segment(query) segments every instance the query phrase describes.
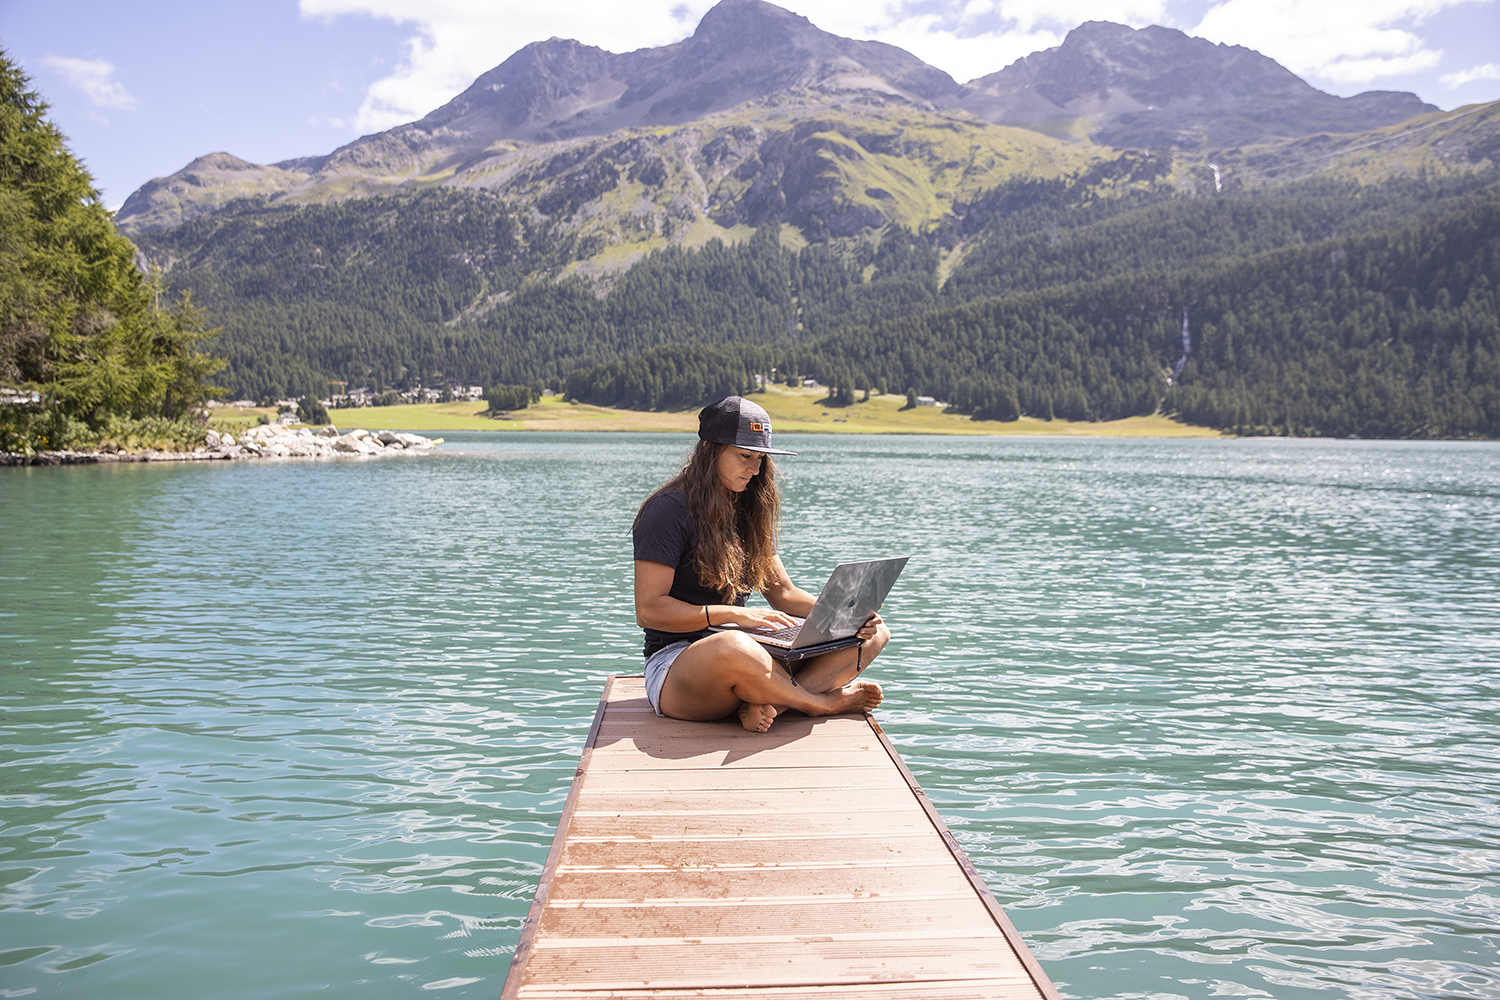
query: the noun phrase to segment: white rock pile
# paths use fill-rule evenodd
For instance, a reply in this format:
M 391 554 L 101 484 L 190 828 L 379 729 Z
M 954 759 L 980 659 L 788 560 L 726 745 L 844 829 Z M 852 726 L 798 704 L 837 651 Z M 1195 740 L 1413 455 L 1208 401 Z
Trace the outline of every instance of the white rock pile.
M 317 458 L 429 454 L 443 439 L 386 430 L 377 433 L 359 428 L 341 436 L 335 427 L 329 425 L 316 433 L 307 428 L 293 429 L 276 423 L 253 427 L 236 438 L 232 434 L 207 431 L 205 444 L 191 451 L 154 451 L 126 452 L 111 444 L 96 452 L 52 451 L 25 454 L 0 452 L 0 466 L 86 464 L 104 462 L 183 462 L 233 459 L 310 457 Z
M 342 435 L 331 424 L 316 433 L 308 428 L 291 428 L 272 423 L 253 427 L 236 439 L 233 435 L 208 431 L 204 451 L 211 458 L 245 459 L 254 458 L 378 456 L 429 453 L 444 439 L 386 430 L 374 432 L 358 428 Z

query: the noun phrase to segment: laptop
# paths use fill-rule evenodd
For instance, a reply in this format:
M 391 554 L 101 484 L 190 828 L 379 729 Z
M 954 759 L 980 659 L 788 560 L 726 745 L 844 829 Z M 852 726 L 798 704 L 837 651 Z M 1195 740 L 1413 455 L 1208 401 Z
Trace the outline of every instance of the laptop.
M 806 619 L 796 619 L 797 625 L 778 630 L 741 628 L 736 625 L 712 626 L 715 631 L 740 630 L 763 645 L 773 657 L 789 663 L 857 644 L 859 629 L 881 606 L 910 557 L 887 558 L 840 564 L 835 568 Z

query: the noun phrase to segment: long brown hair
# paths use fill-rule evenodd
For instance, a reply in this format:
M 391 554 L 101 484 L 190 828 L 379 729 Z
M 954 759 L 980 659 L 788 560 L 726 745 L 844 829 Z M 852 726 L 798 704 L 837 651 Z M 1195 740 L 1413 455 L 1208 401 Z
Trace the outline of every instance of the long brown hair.
M 744 492 L 732 492 L 718 479 L 717 462 L 722 451 L 734 446 L 699 440 L 679 472 L 651 496 L 676 488 L 684 494 L 697 537 L 691 565 L 704 585 L 720 592 L 728 601 L 741 593 L 764 590 L 775 582 L 776 540 L 781 504 L 774 463 L 769 455 L 764 456 L 760 473 L 751 478 Z

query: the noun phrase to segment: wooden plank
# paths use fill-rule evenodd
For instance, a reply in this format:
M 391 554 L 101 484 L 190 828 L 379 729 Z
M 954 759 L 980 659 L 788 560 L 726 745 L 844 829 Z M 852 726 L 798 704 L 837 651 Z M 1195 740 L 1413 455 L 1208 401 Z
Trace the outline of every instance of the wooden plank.
M 599 738 L 601 743 L 621 738 L 635 738 L 648 732 L 655 738 L 731 738 L 740 727 L 738 721 L 693 722 L 657 717 L 642 698 L 642 708 L 616 708 L 631 702 L 610 702 L 610 711 L 600 730 Z M 797 714 L 782 716 L 769 733 L 760 734 L 761 741 L 749 746 L 754 746 L 814 738 L 835 739 L 850 735 L 867 740 L 873 740 L 872 732 L 859 716 L 850 715 L 816 719 Z M 650 723 L 649 729 L 642 727 L 641 722 Z
M 990 997 L 1056 1000 L 1056 993 L 874 720 L 867 716 L 783 717 L 768 734 L 748 734 L 733 723 L 701 724 L 659 719 L 645 702 L 641 678 L 609 678 L 502 998 L 694 996 L 885 1000 Z
M 749 839 L 713 842 L 713 851 L 705 852 L 700 841 L 582 842 L 573 845 L 561 864 L 571 870 L 638 869 L 705 870 L 773 868 L 779 865 L 808 864 L 824 867 L 877 865 L 892 862 L 924 863 L 953 862 L 942 844 L 928 832 L 899 837 L 865 838 L 853 832 L 820 840 L 801 838 L 783 840 Z
M 675 793 L 708 792 L 721 794 L 757 790 L 821 791 L 845 789 L 884 789 L 888 791 L 903 791 L 906 786 L 899 774 L 887 768 L 822 772 L 815 768 L 803 770 L 773 769 L 756 770 L 750 769 L 690 771 L 681 770 L 657 774 L 641 771 L 591 772 L 585 777 L 591 792 L 612 792 L 624 795 L 643 795 L 659 792 Z
M 799 985 L 788 987 L 766 987 L 747 989 L 686 989 L 666 991 L 655 989 L 562 990 L 544 987 L 523 987 L 519 996 L 528 1000 L 645 1000 L 669 996 L 673 998 L 714 998 L 718 1000 L 797 1000 L 814 997 L 824 1000 L 1030 1000 L 1037 995 L 1031 980 L 999 979 L 971 979 L 939 982 L 916 982 L 838 985 Z
M 528 979 L 573 989 L 633 989 L 734 988 L 805 985 L 827 985 L 898 980 L 935 981 L 981 977 L 1022 982 L 1029 978 L 1016 957 L 992 938 L 960 939 L 948 934 L 927 938 L 903 935 L 895 939 L 829 935 L 820 940 L 801 940 L 793 936 L 748 936 L 695 939 L 602 940 L 590 945 L 542 941 L 535 953 Z
M 657 812 L 697 812 L 724 815 L 735 813 L 762 815 L 771 810 L 791 810 L 807 812 L 863 811 L 869 809 L 922 811 L 915 801 L 893 801 L 890 792 L 901 784 L 884 781 L 877 784 L 817 788 L 793 787 L 736 789 L 732 796 L 727 796 L 723 788 L 606 789 L 591 787 L 587 789 L 586 806 L 574 815 L 606 815 L 624 812 L 639 814 Z
M 610 748 L 596 752 L 591 772 L 654 770 L 747 769 L 791 769 L 804 774 L 809 766 L 808 758 L 795 747 L 781 749 L 773 748 L 760 753 L 739 755 L 725 749 L 702 746 L 697 748 L 683 748 L 681 752 L 670 756 L 639 752 L 633 749 Z M 884 754 L 878 746 L 867 748 L 851 748 L 819 752 L 814 770 L 821 773 L 861 768 L 883 770 L 888 768 Z
M 552 881 L 550 899 L 554 901 L 579 899 L 648 901 L 660 898 L 812 898 L 837 896 L 850 899 L 928 894 L 934 897 L 960 897 L 973 892 L 966 878 L 947 858 L 937 858 L 937 862 L 896 867 L 888 865 L 818 867 L 810 865 L 686 871 L 665 885 L 658 872 L 567 870 L 560 866 Z
M 855 836 L 886 836 L 928 832 L 927 818 L 918 810 L 906 811 L 872 810 L 866 813 L 854 811 L 824 812 L 783 812 L 755 815 L 739 811 L 714 813 L 671 811 L 579 816 L 575 814 L 570 840 L 574 842 L 636 840 L 688 840 L 820 838 Z

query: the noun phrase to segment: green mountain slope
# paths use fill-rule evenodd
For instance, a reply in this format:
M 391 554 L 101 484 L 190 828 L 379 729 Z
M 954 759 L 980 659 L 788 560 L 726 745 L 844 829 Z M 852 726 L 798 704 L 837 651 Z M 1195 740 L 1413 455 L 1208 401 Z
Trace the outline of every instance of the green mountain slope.
M 611 406 L 691 405 L 705 393 L 733 391 L 772 369 L 814 374 L 848 399 L 857 388 L 915 389 L 983 419 L 1114 419 L 1166 409 L 1190 422 L 1248 433 L 1415 437 L 1500 436 L 1500 188 L 1491 186 L 1450 202 L 1445 211 L 1350 235 L 1167 271 L 1124 275 L 1017 294 L 981 296 L 959 304 L 941 302 L 868 326 L 855 325 L 806 343 L 781 342 L 770 349 L 704 345 L 659 348 L 571 374 L 566 387 L 578 399 Z
M 911 385 L 947 399 L 964 411 L 1005 420 L 1017 414 L 1103 419 L 1153 412 L 1159 404 L 1191 422 L 1248 432 L 1364 436 L 1500 437 L 1500 190 L 1494 185 L 1425 218 L 1357 234 L 1204 265 L 1060 286 L 1040 292 L 988 297 L 829 336 L 801 353 L 833 378 L 852 370 L 855 384 Z
M 245 207 L 141 240 L 150 253 L 173 258 L 174 274 L 222 317 L 238 395 L 321 392 L 329 378 L 374 387 L 448 382 L 564 385 L 587 402 L 652 408 L 695 405 L 705 394 L 744 388 L 758 375 L 802 373 L 832 384 L 931 394 L 985 418 L 1028 415 L 1108 419 L 1167 407 L 1207 425 L 1297 433 L 1487 435 L 1500 432 L 1493 401 L 1496 313 L 1497 187 L 1483 170 L 1437 179 L 1397 178 L 1372 186 L 1328 176 L 1221 197 L 1185 196 L 1155 182 L 1164 160 L 1128 155 L 1064 181 L 1007 181 L 963 207 L 963 228 L 914 233 L 893 225 L 876 245 L 859 237 L 806 245 L 772 221 L 741 243 L 661 248 L 614 278 L 605 296 L 596 282 L 563 275 L 580 254 L 580 239 L 519 218 L 497 197 L 444 190 L 294 209 Z M 1195 341 L 1176 377 L 1184 309 Z M 1101 191 L 1100 173 L 1135 184 Z

